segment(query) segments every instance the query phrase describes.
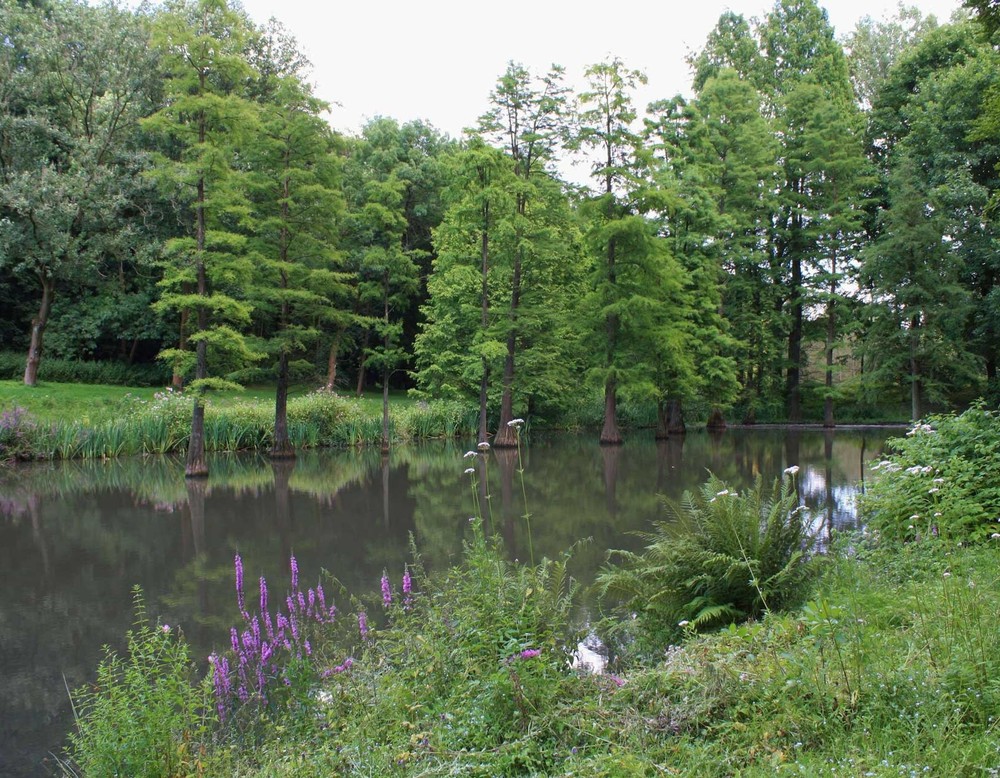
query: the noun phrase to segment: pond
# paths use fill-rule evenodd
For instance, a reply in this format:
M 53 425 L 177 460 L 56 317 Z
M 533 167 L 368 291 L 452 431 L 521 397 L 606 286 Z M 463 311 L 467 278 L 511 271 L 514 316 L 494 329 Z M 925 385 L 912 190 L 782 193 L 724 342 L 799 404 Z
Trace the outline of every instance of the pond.
M 0 776 L 46 775 L 73 722 L 66 690 L 91 680 L 105 644 L 119 648 L 132 619 L 132 587 L 141 586 L 151 615 L 183 629 L 199 657 L 226 641 L 229 626 L 238 621 L 232 578 L 233 553 L 241 553 L 250 581 L 263 573 L 274 592 L 288 588 L 287 558 L 294 552 L 305 582 L 315 583 L 325 570 L 352 592 L 374 592 L 384 569 L 397 580 L 410 556 L 411 535 L 426 565 L 437 569 L 459 557 L 477 495 L 463 455 L 469 443 L 437 442 L 397 447 L 386 460 L 376 450 L 305 452 L 292 463 L 272 463 L 256 454 L 212 457 L 208 481 L 184 481 L 182 461 L 172 458 L 138 458 L 25 465 L 0 472 Z M 537 435 L 525 449 L 523 494 L 516 452 L 493 451 L 478 463 L 478 478 L 490 483 L 483 513 L 513 559 L 560 555 L 574 544 L 572 571 L 588 584 L 611 548 L 638 548 L 642 541 L 634 533 L 670 516 L 664 504 L 703 482 L 709 470 L 734 486 L 746 486 L 758 475 L 771 480 L 792 464 L 799 465 L 798 488 L 819 533 L 855 523 L 855 500 L 869 460 L 880 455 L 886 438 L 899 432 L 886 429 L 795 430 L 759 428 L 712 435 L 703 432 L 660 442 L 637 433 L 624 447 L 598 447 L 591 436 Z M 531 514 L 530 544 L 522 514 Z

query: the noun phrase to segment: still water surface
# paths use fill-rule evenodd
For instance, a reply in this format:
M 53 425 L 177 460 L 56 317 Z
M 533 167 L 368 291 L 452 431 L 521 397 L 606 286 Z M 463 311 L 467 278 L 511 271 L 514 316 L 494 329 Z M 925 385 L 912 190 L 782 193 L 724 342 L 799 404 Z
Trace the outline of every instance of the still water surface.
M 232 557 L 237 550 L 243 557 L 249 581 L 265 574 L 274 592 L 288 588 L 287 557 L 296 554 L 304 581 L 315 582 L 325 570 L 354 592 L 374 591 L 384 569 L 398 579 L 408 558 L 411 533 L 428 567 L 439 567 L 458 557 L 476 505 L 463 444 L 439 442 L 398 447 L 385 461 L 377 451 L 304 452 L 295 463 L 273 463 L 255 454 L 212 458 L 208 481 L 184 481 L 182 461 L 171 458 L 137 458 L 106 462 L 71 462 L 25 466 L 0 471 L 0 776 L 47 775 L 52 753 L 59 754 L 72 719 L 66 691 L 91 679 L 105 644 L 120 648 L 131 621 L 132 586 L 141 585 L 152 616 L 183 629 L 200 657 L 226 640 L 229 625 L 239 621 L 232 589 Z M 792 464 L 800 465 L 799 488 L 820 532 L 855 523 L 855 499 L 869 460 L 880 455 L 890 429 L 859 430 L 732 430 L 720 435 L 698 433 L 660 443 L 638 435 L 621 448 L 598 447 L 590 436 L 537 436 L 524 453 L 525 487 L 535 557 L 558 555 L 581 539 L 591 539 L 574 550 L 573 573 L 585 583 L 591 581 L 609 548 L 635 548 L 642 543 L 633 533 L 669 516 L 663 505 L 703 482 L 708 470 L 736 486 L 746 486 L 759 474 L 771 480 Z M 526 511 L 515 452 L 494 451 L 477 465 L 490 484 L 486 511 L 512 558 L 528 559 L 528 543 L 522 516 Z

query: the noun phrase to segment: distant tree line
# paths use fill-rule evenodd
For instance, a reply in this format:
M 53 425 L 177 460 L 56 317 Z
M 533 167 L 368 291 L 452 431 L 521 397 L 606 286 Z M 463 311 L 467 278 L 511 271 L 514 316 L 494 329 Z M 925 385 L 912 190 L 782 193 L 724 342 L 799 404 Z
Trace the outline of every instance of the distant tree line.
M 583 90 L 574 94 L 559 66 L 542 75 L 512 62 L 500 77 L 475 127 L 457 141 L 422 122 L 375 118 L 355 137 L 332 131 L 308 82 L 309 64 L 279 22 L 256 25 L 237 4 L 219 0 L 175 0 L 136 10 L 64 0 L 0 0 L 0 349 L 26 353 L 24 382 L 34 385 L 45 354 L 84 360 L 163 361 L 196 397 L 192 442 L 203 419 L 203 391 L 264 380 L 277 384 L 274 456 L 290 455 L 283 409 L 289 383 L 303 380 L 358 393 L 372 382 L 480 404 L 480 435 L 513 446 L 511 420 L 524 413 L 549 420 L 570 419 L 581 403 L 603 397 L 602 443 L 620 443 L 619 403 L 655 406 L 660 435 L 683 430 L 685 411 L 709 422 L 819 418 L 831 426 L 846 406 L 879 412 L 908 403 L 912 415 L 998 393 L 997 191 L 1000 154 L 1000 62 L 991 3 L 945 26 L 909 7 L 882 22 L 867 18 L 840 41 L 815 0 L 780 0 L 758 21 L 727 11 L 691 61 L 694 96 L 658 100 L 641 112 L 633 97 L 644 76 L 616 58 L 589 67 Z M 559 177 L 573 158 L 590 165 L 590 186 L 572 185 Z M 192 475 L 205 466 L 197 449 L 187 463 Z

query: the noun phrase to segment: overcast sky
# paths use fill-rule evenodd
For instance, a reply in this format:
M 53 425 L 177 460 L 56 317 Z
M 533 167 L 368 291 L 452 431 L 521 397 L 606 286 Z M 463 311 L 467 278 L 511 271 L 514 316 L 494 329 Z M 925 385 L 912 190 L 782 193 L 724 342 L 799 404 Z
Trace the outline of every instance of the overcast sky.
M 545 0 L 487 3 L 470 0 L 282 0 L 242 0 L 247 11 L 259 23 L 274 15 L 289 29 L 311 61 L 318 96 L 335 104 L 329 120 L 336 129 L 355 134 L 366 120 L 382 114 L 403 121 L 422 118 L 455 138 L 485 110 L 490 91 L 509 60 L 519 61 L 535 73 L 543 73 L 553 62 L 565 66 L 570 84 L 580 83 L 585 66 L 618 55 L 628 67 L 645 71 L 650 83 L 636 101 L 640 109 L 653 100 L 689 92 L 691 76 L 684 57 L 700 47 L 723 11 L 732 10 L 750 17 L 763 16 L 773 5 L 766 0 L 694 0 L 643 2 L 580 0 Z M 828 0 L 827 11 L 838 36 L 846 35 L 864 15 L 881 18 L 896 11 L 896 0 Z M 960 0 L 913 0 L 910 4 L 946 23 Z

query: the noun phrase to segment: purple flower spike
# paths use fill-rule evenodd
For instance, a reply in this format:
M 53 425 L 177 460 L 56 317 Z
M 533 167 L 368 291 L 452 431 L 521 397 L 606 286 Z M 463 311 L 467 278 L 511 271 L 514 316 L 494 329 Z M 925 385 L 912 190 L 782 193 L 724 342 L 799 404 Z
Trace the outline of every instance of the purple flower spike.
M 305 652 L 307 656 L 311 656 L 312 650 L 310 642 L 307 640 L 304 641 L 304 646 Z
M 325 614 L 328 610 L 325 599 L 325 594 L 321 584 L 316 587 L 316 594 L 319 605 L 319 609 L 321 613 Z
M 297 592 L 298 588 L 299 571 L 296 559 L 295 559 L 294 555 L 290 557 L 291 583 L 292 592 Z
M 308 607 L 306 613 L 307 617 L 311 617 L 315 611 L 316 595 L 315 591 L 311 587 L 308 591 Z
M 268 593 L 266 581 L 262 575 L 259 582 L 260 586 L 260 610 L 261 614 L 266 614 L 268 611 Z
M 345 672 L 350 669 L 354 662 L 353 658 L 348 657 L 342 664 L 323 671 L 322 676 L 325 679 L 330 677 L 335 674 L 339 674 Z
M 533 658 L 538 656 L 542 653 L 540 649 L 527 649 L 520 652 L 519 657 L 523 660 Z
M 360 611 L 358 615 L 358 621 L 359 631 L 362 639 L 366 639 L 368 635 L 368 629 L 366 613 L 364 611 Z
M 392 598 L 391 589 L 388 577 L 384 572 L 381 581 L 381 588 L 383 603 L 386 607 L 390 606 L 392 602 Z
M 231 639 L 231 643 L 234 653 L 238 654 L 240 650 L 239 645 L 239 636 L 236 628 L 231 626 L 230 635 Z
M 412 580 L 408 568 L 405 567 L 402 582 L 402 590 L 404 597 L 404 609 L 409 610 L 412 604 Z
M 227 660 L 224 656 L 220 657 L 214 653 L 208 658 L 212 669 L 214 695 L 216 700 L 216 706 L 220 721 L 225 722 L 227 706 L 231 695 L 231 685 L 229 665 Z

